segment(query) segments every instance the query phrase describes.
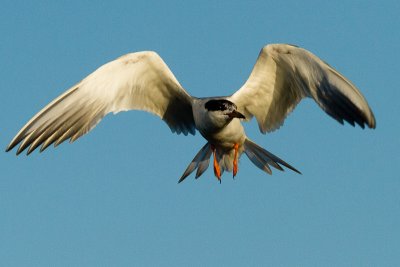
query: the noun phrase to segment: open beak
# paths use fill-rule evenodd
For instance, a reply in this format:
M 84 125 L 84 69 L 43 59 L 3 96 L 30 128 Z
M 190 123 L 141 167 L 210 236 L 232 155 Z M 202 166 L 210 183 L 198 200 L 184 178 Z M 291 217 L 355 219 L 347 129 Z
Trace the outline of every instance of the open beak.
M 245 119 L 245 116 L 241 113 L 235 110 L 233 111 L 229 114 L 228 115 L 229 117 L 233 119 L 234 118 Z

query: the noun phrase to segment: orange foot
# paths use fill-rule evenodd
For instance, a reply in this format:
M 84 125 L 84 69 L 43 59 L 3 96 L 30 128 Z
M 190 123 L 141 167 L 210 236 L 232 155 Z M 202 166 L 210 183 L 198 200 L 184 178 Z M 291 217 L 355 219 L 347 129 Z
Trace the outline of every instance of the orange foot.
M 211 145 L 211 148 L 213 152 L 214 159 L 213 164 L 214 162 L 214 173 L 217 178 L 221 184 L 221 172 L 220 167 L 217 160 L 216 154 L 216 150 L 215 146 Z
M 236 143 L 233 148 L 234 148 L 234 152 L 233 169 L 233 178 L 235 177 L 238 171 L 238 153 L 239 145 L 240 144 Z

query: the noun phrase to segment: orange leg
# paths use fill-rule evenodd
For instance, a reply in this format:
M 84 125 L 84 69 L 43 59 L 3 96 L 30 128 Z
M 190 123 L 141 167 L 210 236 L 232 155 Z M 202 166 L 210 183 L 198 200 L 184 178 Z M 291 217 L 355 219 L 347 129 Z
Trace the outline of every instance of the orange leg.
M 220 167 L 217 160 L 216 153 L 216 148 L 212 145 L 211 144 L 211 148 L 213 152 L 214 159 L 213 164 L 214 162 L 214 173 L 218 180 L 221 182 L 221 172 Z
M 234 146 L 234 152 L 233 169 L 233 177 L 235 177 L 238 171 L 238 152 L 239 144 L 236 143 Z

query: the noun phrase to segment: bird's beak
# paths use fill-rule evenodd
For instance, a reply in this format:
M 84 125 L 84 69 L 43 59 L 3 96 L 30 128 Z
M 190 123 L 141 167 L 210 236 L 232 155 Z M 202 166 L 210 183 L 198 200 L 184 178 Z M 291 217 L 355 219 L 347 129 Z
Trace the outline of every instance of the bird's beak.
M 229 114 L 227 115 L 232 119 L 234 118 L 245 119 L 245 116 L 241 113 L 235 110 L 233 111 Z

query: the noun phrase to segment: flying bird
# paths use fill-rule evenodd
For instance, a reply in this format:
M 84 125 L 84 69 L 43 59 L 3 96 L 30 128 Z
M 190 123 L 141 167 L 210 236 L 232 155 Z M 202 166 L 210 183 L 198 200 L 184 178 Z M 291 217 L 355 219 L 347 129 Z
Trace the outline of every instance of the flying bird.
M 299 171 L 278 157 L 254 143 L 246 136 L 242 123 L 255 117 L 262 134 L 278 129 L 283 123 L 285 119 L 301 100 L 307 97 L 314 99 L 321 109 L 342 124 L 346 121 L 353 126 L 375 128 L 376 124 L 374 116 L 367 102 L 355 85 L 333 68 L 309 51 L 296 46 L 285 44 L 270 44 L 262 48 L 250 76 L 241 88 L 230 96 L 200 98 L 189 95 L 180 84 L 166 64 L 156 52 L 146 51 L 127 54 L 103 65 L 50 103 L 25 124 L 5 150 L 9 151 L 19 144 L 17 155 L 26 149 L 28 155 L 38 147 L 42 151 L 52 144 L 56 146 L 68 139 L 72 142 L 93 129 L 106 114 L 132 110 L 143 110 L 157 115 L 177 134 L 194 135 L 197 130 L 207 141 L 191 162 L 179 180 L 179 183 L 197 169 L 196 178 L 200 177 L 208 167 L 212 155 L 215 175 L 220 182 L 223 171 L 232 172 L 234 178 L 238 171 L 238 160 L 244 152 L 253 164 L 267 173 L 271 174 L 271 166 L 279 170 L 283 170 L 282 166 L 299 173 Z

